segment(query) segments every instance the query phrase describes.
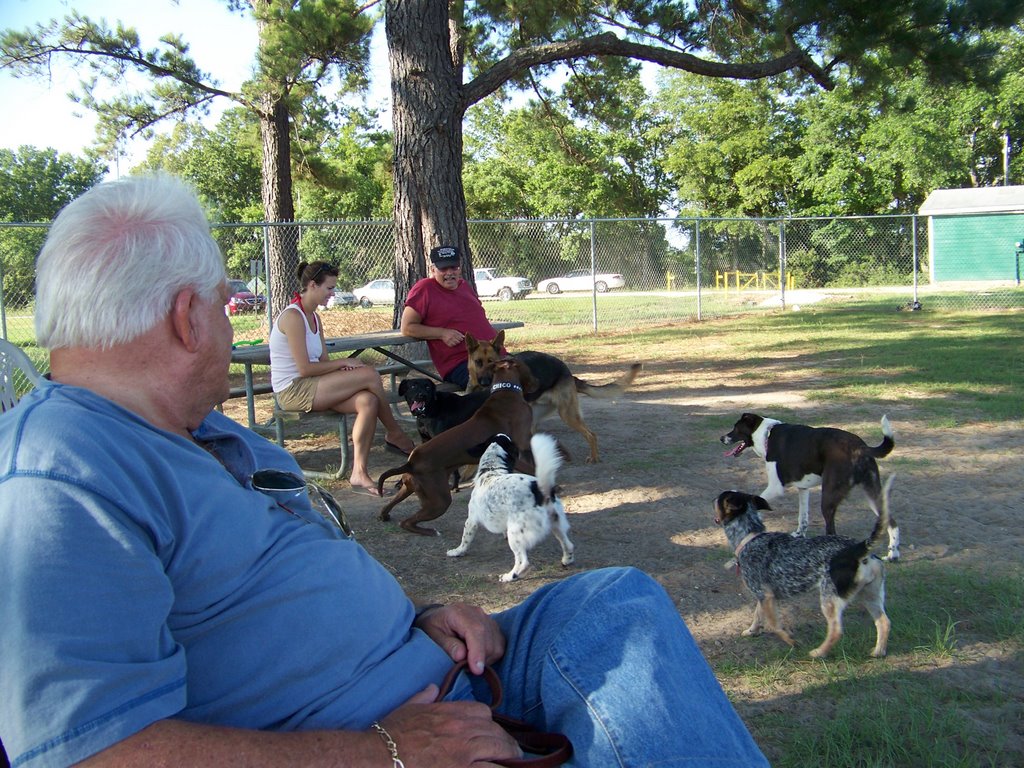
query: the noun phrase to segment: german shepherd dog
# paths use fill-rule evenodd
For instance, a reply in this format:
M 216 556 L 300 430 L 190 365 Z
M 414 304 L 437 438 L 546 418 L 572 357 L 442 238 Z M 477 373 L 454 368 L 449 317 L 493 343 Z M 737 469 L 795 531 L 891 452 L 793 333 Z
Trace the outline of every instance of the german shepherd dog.
M 889 523 L 889 492 L 894 476 L 890 475 L 881 490 L 880 514 L 869 537 L 862 541 L 834 535 L 803 538 L 780 532 L 767 532 L 758 510 L 772 509 L 762 497 L 736 491 L 724 491 L 715 501 L 715 523 L 721 525 L 734 552 L 740 574 L 757 601 L 753 621 L 743 636 L 757 635 L 764 626 L 792 647 L 795 643 L 778 619 L 776 601 L 800 594 L 818 586 L 821 610 L 828 624 L 826 639 L 809 654 L 815 658 L 824 657 L 840 639 L 843 633 L 842 618 L 845 607 L 860 594 L 876 626 L 876 642 L 871 656 L 880 657 L 886 654 L 890 623 L 885 611 L 885 576 L 883 562 L 870 552 Z
M 534 431 L 541 420 L 557 410 L 563 422 L 581 434 L 589 445 L 590 453 L 586 463 L 600 462 L 596 437 L 583 420 L 577 393 L 601 399 L 610 399 L 620 396 L 634 380 L 642 368 L 642 364 L 636 363 L 615 381 L 605 385 L 595 385 L 575 376 L 561 359 L 546 353 L 534 351 L 524 351 L 510 356 L 526 363 L 538 384 L 538 389 L 526 397 L 533 407 Z M 504 331 L 499 331 L 494 341 L 478 341 L 470 334 L 466 334 L 469 380 L 467 392 L 489 386 L 488 366 L 500 358 L 504 342 Z

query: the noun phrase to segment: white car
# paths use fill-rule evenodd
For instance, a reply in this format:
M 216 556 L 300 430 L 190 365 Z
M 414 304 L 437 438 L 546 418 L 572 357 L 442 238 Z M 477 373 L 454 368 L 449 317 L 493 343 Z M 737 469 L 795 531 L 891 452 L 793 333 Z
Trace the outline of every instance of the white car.
M 599 293 L 604 293 L 612 289 L 623 288 L 625 284 L 622 274 L 614 273 L 598 273 L 592 277 L 591 271 L 587 269 L 579 269 L 568 272 L 565 276 L 542 280 L 538 283 L 537 290 L 541 292 L 547 292 L 551 294 L 558 294 L 564 291 L 590 291 L 595 289 Z
M 533 288 L 532 283 L 526 278 L 515 276 L 500 277 L 494 268 L 476 268 L 474 272 L 477 294 L 480 298 L 493 297 L 506 301 L 514 299 L 519 300 L 526 296 Z
M 360 306 L 366 308 L 370 307 L 374 304 L 388 304 L 393 305 L 395 301 L 394 281 L 390 279 L 375 279 L 361 287 L 353 288 L 352 292 L 355 296 Z

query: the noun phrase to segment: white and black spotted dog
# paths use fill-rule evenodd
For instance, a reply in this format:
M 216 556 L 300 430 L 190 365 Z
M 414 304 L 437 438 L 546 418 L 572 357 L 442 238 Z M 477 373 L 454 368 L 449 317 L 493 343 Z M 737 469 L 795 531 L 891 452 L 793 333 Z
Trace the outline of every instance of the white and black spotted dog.
M 871 655 L 878 658 L 886 654 L 890 625 L 885 609 L 885 576 L 883 562 L 870 552 L 889 523 L 889 491 L 894 476 L 889 476 L 882 489 L 879 517 L 870 536 L 862 542 L 836 534 L 804 538 L 780 532 L 767 532 L 758 510 L 770 510 L 770 506 L 762 497 L 736 491 L 724 491 L 715 501 L 715 522 L 722 525 L 734 553 L 741 576 L 757 600 L 753 621 L 743 636 L 757 635 L 765 627 L 791 646 L 796 644 L 778 620 L 776 601 L 800 594 L 818 585 L 820 596 L 820 605 L 828 626 L 826 638 L 809 656 L 823 658 L 841 638 L 843 631 L 842 618 L 845 607 L 860 594 L 876 626 L 876 643 Z
M 552 531 L 562 547 L 562 566 L 574 563 L 574 546 L 568 537 L 569 527 L 562 503 L 557 496 L 556 475 L 564 460 L 555 437 L 539 432 L 530 438 L 536 476 L 513 472 L 518 451 L 509 437 L 503 434 L 496 435 L 481 456 L 468 509 L 468 515 L 461 544 L 447 553 L 451 558 L 465 554 L 473 540 L 478 527 L 482 526 L 492 533 L 505 533 L 515 559 L 513 569 L 499 577 L 502 582 L 509 582 L 521 577 L 529 567 L 528 552 Z

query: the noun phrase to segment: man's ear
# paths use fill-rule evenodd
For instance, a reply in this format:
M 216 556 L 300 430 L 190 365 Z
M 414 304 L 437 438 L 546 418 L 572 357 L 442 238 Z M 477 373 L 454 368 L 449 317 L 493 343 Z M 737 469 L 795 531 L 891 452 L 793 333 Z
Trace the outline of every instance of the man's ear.
M 184 288 L 175 295 L 172 305 L 170 317 L 172 332 L 179 342 L 190 352 L 196 351 L 199 345 L 198 311 L 198 296 L 193 288 Z

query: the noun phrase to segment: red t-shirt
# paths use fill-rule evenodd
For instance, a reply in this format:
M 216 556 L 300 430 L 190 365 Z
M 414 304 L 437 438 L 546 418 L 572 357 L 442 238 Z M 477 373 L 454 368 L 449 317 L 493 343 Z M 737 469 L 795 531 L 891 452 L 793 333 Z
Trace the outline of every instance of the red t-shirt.
M 488 320 L 481 302 L 468 283 L 461 278 L 455 291 L 442 287 L 432 276 L 419 280 L 409 291 L 405 305 L 415 310 L 420 316 L 423 325 L 449 328 L 471 334 L 480 341 L 492 341 L 497 333 Z M 467 358 L 467 351 L 464 343 L 449 348 L 441 339 L 429 339 L 427 343 L 429 354 L 441 378 Z

